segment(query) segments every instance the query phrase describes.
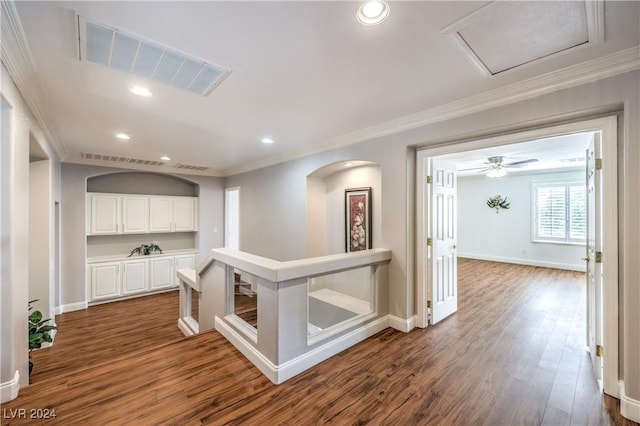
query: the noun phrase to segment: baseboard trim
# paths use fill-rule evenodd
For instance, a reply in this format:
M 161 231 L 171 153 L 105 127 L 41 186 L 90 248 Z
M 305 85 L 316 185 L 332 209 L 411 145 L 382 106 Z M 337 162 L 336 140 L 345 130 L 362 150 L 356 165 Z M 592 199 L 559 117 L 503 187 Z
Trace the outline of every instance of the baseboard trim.
M 18 370 L 16 370 L 14 377 L 12 380 L 0 384 L 0 403 L 4 403 L 12 400 L 17 398 L 19 392 L 20 386 L 20 374 Z
M 465 258 L 498 262 L 516 264 L 549 268 L 556 269 L 569 270 L 581 272 L 587 271 L 584 265 L 578 265 L 554 262 L 526 259 L 507 257 L 493 256 L 489 256 L 478 254 L 462 253 L 458 252 L 458 257 Z
M 389 327 L 389 316 L 384 316 L 320 346 L 280 365 L 276 365 L 266 358 L 253 346 L 244 340 L 241 335 L 223 320 L 218 317 L 215 318 L 215 329 L 223 335 L 228 340 L 271 381 L 275 384 L 280 384 L 291 378 L 348 348 Z
M 88 304 L 85 300 L 84 302 L 80 302 L 62 305 L 59 306 L 55 308 L 55 315 L 59 315 L 68 312 L 76 311 L 80 310 L 87 309 L 88 305 Z
M 199 333 L 199 324 L 191 317 L 187 318 L 180 318 L 178 321 L 178 327 L 186 337 L 195 335 Z
M 624 381 L 619 381 L 620 397 L 620 411 L 622 416 L 626 418 L 635 422 L 640 423 L 640 401 L 627 397 L 625 393 Z
M 415 315 L 407 319 L 400 318 L 392 315 L 388 315 L 389 319 L 389 326 L 399 331 L 407 333 L 416 327 L 416 319 L 417 319 Z

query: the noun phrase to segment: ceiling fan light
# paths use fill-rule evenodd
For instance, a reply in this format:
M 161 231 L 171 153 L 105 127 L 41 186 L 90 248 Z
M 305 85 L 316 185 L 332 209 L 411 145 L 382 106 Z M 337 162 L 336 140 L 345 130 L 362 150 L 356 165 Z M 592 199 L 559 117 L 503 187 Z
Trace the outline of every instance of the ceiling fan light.
M 387 2 L 380 0 L 368 0 L 358 8 L 357 15 L 358 21 L 364 25 L 375 25 L 381 23 L 388 17 L 390 8 Z
M 503 168 L 497 168 L 497 167 L 489 170 L 487 174 L 488 177 L 496 178 L 505 176 L 506 174 L 507 176 L 507 171 Z

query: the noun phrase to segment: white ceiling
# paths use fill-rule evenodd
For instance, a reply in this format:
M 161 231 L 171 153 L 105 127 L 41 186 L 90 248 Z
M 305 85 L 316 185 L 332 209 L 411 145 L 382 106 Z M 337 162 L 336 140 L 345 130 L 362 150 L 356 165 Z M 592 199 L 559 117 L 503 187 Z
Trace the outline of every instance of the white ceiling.
M 65 161 L 82 163 L 81 152 L 158 161 L 163 154 L 171 157 L 170 165 L 177 163 L 207 167 L 210 174 L 228 174 L 251 165 L 325 149 L 343 136 L 359 132 L 366 134 L 366 128 L 526 79 L 638 45 L 640 2 L 605 2 L 605 43 L 589 44 L 489 77 L 480 73 L 440 30 L 485 6 L 488 2 L 391 2 L 391 14 L 382 25 L 365 27 L 355 20 L 358 1 L 244 2 L 181 2 L 177 1 L 111 2 L 15 2 L 15 4 L 35 64 L 37 83 L 46 99 L 51 128 L 68 153 Z M 78 60 L 76 12 L 145 39 L 232 70 L 231 74 L 206 97 L 90 62 Z M 134 97 L 126 90 L 133 84 L 147 85 L 156 94 L 153 98 Z M 123 130 L 132 135 L 129 142 L 118 142 L 112 135 Z M 272 137 L 276 143 L 266 146 L 259 142 L 262 137 Z M 509 39 L 509 28 L 504 29 L 504 38 Z
M 486 174 L 481 170 L 469 170 L 467 169 L 486 168 L 489 157 L 504 156 L 504 163 L 512 163 L 536 158 L 538 162 L 533 162 L 517 168 L 506 168 L 509 174 L 544 170 L 549 171 L 563 169 L 585 167 L 584 159 L 586 154 L 586 150 L 593 137 L 593 132 L 584 132 L 541 139 L 513 144 L 499 146 L 474 150 L 439 156 L 439 158 L 455 163 L 459 176 L 470 176 Z

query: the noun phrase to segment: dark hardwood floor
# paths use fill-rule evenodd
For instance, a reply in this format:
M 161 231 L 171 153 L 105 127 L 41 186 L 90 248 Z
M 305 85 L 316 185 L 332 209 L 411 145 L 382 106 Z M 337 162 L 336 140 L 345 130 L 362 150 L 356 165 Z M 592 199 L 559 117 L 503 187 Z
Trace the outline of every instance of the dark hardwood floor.
M 177 299 L 165 329 L 148 332 L 144 316 L 160 315 L 160 301 L 145 297 L 149 304 L 134 311 L 114 304 L 91 308 L 84 314 L 76 314 L 82 322 L 98 311 L 85 330 L 60 316 L 57 323 L 61 326 L 56 346 L 38 352 L 36 369 L 54 370 L 20 391 L 18 399 L 2 405 L 4 414 L 19 408 L 57 410 L 52 424 L 135 425 L 257 424 L 261 425 L 352 424 L 429 425 L 634 425 L 620 416 L 618 400 L 601 395 L 593 378 L 590 360 L 584 349 L 584 274 L 564 271 L 459 259 L 459 311 L 437 325 L 407 333 L 387 329 L 279 386 L 273 385 L 216 331 L 184 339 L 170 337 L 176 332 Z M 118 317 L 128 316 L 131 334 L 138 326 L 151 343 L 126 355 L 117 346 L 128 346 L 125 330 L 112 323 L 117 331 L 110 350 L 97 345 L 94 331 L 82 338 L 92 324 L 111 321 L 110 306 Z M 57 368 L 40 365 L 46 351 L 71 354 L 88 351 L 97 357 L 89 364 L 79 356 L 57 361 L 52 354 L 48 362 L 57 362 Z M 34 424 L 32 419 L 2 418 L 2 424 Z M 161 347 L 154 348 L 156 333 L 167 337 Z M 85 347 L 62 348 L 72 341 Z M 171 293 L 157 298 L 172 298 Z M 65 332 L 72 336 L 62 341 Z

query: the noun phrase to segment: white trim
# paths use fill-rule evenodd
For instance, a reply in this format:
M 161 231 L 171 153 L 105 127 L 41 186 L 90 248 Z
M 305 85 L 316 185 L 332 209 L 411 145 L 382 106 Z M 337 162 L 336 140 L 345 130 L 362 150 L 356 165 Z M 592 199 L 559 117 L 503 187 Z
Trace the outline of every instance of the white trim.
M 504 1 L 494 1 L 467 15 L 449 25 L 440 31 L 441 34 L 449 36 L 452 41 L 468 61 L 477 68 L 480 73 L 487 77 L 505 72 L 543 60 L 570 52 L 577 48 L 582 48 L 604 43 L 604 0 L 593 0 L 585 2 L 587 22 L 587 43 L 582 44 L 549 54 L 514 66 L 506 69 L 491 72 L 470 46 L 463 38 L 459 32 L 486 19 L 495 15 L 504 9 L 511 6 L 514 2 Z
M 568 270 L 580 272 L 587 272 L 584 263 L 577 264 L 573 264 L 553 262 L 536 260 L 524 258 L 519 258 L 495 256 L 479 254 L 465 253 L 458 253 L 458 258 L 465 258 L 489 261 L 506 263 L 524 265 L 557 269 Z
M 612 54 L 554 71 L 515 83 L 435 107 L 326 140 L 322 149 L 284 154 L 230 168 L 222 172 L 225 177 L 320 153 L 412 129 L 523 101 L 560 90 L 569 88 L 640 69 L 640 45 L 638 45 Z
M 274 364 L 238 334 L 236 330 L 216 315 L 215 320 L 215 329 L 223 335 L 229 341 L 271 381 L 275 384 L 280 384 L 287 380 L 354 345 L 389 327 L 389 317 L 385 316 L 356 329 L 336 339 L 315 348 L 293 359 L 278 365 Z
M 85 300 L 84 302 L 79 302 L 62 305 L 56 307 L 55 310 L 55 315 L 59 315 L 68 312 L 76 311 L 86 309 L 88 308 L 88 304 Z
M 603 175 L 602 188 L 603 200 L 602 217 L 604 241 L 602 246 L 608 248 L 603 254 L 605 270 L 603 284 L 603 314 L 604 320 L 603 345 L 606 349 L 604 360 L 604 375 L 603 382 L 604 392 L 618 398 L 618 366 L 619 360 L 618 351 L 618 312 L 619 308 L 618 293 L 618 220 L 617 209 L 618 205 L 617 168 L 617 116 L 606 117 L 551 126 L 488 138 L 450 144 L 437 147 L 418 150 L 416 157 L 416 192 L 417 196 L 416 211 L 417 234 L 416 243 L 416 259 L 424 259 L 427 228 L 423 225 L 426 218 L 426 206 L 423 194 L 426 190 L 425 167 L 430 158 L 440 155 L 467 151 L 575 133 L 593 131 L 602 131 L 602 147 Z M 417 299 L 416 303 L 418 327 L 427 327 L 426 307 L 427 275 L 425 262 L 419 262 L 416 266 Z
M 407 333 L 416 327 L 416 314 L 407 319 L 400 318 L 393 315 L 389 314 L 389 326 L 399 331 Z
M 191 317 L 184 318 L 180 318 L 178 321 L 178 327 L 183 334 L 187 337 L 195 335 L 199 333 L 199 324 Z
M 35 65 L 20 18 L 13 1 L 1 1 L 2 56 L 2 61 L 33 115 L 39 124 L 43 133 L 55 152 L 56 156 L 62 161 L 68 154 L 67 148 L 59 137 L 52 118 L 50 106 L 39 85 Z
M 620 380 L 619 383 L 620 405 L 620 411 L 622 416 L 632 421 L 640 423 L 640 401 L 627 397 L 625 393 L 624 381 Z
M 19 392 L 20 386 L 20 374 L 18 370 L 16 370 L 14 377 L 12 380 L 0 384 L 0 403 L 4 403 L 12 400 L 17 398 Z

